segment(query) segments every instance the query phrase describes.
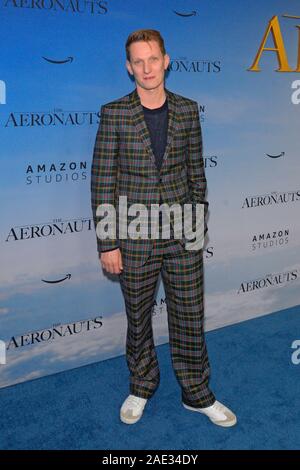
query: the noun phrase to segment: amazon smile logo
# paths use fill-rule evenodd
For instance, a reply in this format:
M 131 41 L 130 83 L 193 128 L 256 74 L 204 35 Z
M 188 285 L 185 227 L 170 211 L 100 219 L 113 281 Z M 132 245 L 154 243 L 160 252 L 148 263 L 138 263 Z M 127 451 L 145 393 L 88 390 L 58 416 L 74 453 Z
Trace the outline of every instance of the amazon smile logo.
M 279 153 L 281 154 L 273 155 L 266 153 L 266 156 L 271 157 L 269 158 L 276 159 L 282 157 L 286 154 L 285 153 L 283 150 L 283 152 Z
M 60 279 L 54 280 L 48 280 L 42 279 L 42 283 L 43 282 L 50 284 L 53 284 L 60 283 L 68 279 L 70 280 L 71 279 L 71 275 L 70 273 L 68 274 L 64 277 Z
M 197 12 L 195 11 L 193 11 L 189 13 L 182 13 L 175 10 L 173 10 L 174 13 L 179 16 L 183 17 L 187 17 L 196 16 Z
M 73 57 L 70 56 L 63 60 L 56 60 L 52 59 L 42 56 L 44 60 L 50 63 L 55 64 L 64 64 L 70 62 L 70 63 L 73 62 Z

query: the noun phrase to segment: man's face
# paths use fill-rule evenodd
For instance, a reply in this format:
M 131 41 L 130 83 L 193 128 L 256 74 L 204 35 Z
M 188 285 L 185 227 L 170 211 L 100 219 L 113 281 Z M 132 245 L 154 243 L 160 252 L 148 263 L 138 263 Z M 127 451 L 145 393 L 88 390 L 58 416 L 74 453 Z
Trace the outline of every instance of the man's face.
M 149 90 L 157 88 L 163 83 L 165 71 L 169 64 L 170 59 L 167 54 L 163 55 L 157 41 L 152 40 L 148 42 L 140 41 L 132 43 L 129 48 L 130 52 L 130 61 L 126 60 L 126 66 L 129 73 L 134 76 L 137 85 L 146 90 Z

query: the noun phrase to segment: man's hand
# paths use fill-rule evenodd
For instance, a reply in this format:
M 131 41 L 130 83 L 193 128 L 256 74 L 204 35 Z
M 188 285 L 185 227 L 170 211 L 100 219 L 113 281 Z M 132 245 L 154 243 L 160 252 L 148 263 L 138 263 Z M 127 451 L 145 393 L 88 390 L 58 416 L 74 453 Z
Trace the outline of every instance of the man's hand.
M 102 266 L 107 272 L 115 274 L 121 274 L 119 273 L 123 270 L 122 257 L 121 252 L 119 248 L 113 250 L 101 253 L 100 258 Z

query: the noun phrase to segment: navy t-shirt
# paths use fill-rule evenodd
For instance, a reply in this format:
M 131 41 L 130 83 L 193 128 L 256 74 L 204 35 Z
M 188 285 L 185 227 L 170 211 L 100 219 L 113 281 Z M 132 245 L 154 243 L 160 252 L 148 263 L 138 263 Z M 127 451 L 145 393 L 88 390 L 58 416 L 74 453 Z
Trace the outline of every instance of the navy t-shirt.
M 142 105 L 144 116 L 150 135 L 151 143 L 153 152 L 155 156 L 157 169 L 160 169 L 162 164 L 164 154 L 167 142 L 168 118 L 168 103 L 166 99 L 163 105 L 158 108 L 151 109 L 146 107 Z

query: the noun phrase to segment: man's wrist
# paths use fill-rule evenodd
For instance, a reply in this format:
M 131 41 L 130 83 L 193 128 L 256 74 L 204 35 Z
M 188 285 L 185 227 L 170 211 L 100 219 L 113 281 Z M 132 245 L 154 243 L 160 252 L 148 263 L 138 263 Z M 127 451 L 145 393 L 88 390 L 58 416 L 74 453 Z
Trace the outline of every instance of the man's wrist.
M 103 250 L 99 251 L 99 254 L 107 252 L 113 251 L 119 248 L 119 246 L 116 246 L 118 247 Z

